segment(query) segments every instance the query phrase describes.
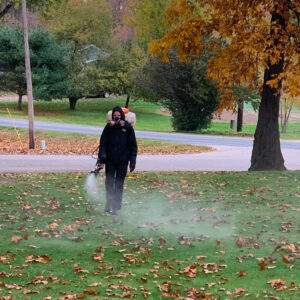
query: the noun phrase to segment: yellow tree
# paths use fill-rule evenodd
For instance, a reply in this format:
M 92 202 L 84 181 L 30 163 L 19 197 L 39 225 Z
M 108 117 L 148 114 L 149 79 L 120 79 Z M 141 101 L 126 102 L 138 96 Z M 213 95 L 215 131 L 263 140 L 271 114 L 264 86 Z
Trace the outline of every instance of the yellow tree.
M 233 85 L 247 84 L 250 88 L 258 82 L 261 93 L 261 100 L 258 121 L 254 139 L 250 170 L 285 170 L 284 161 L 281 151 L 278 121 L 280 96 L 282 91 L 282 83 L 285 82 L 285 91 L 292 96 L 300 95 L 300 0 L 293 0 L 180 0 L 174 3 L 167 11 L 169 31 L 162 39 L 153 41 L 149 46 L 150 52 L 161 56 L 164 60 L 168 60 L 168 50 L 176 44 L 180 60 L 188 60 L 190 56 L 199 56 L 205 47 L 215 49 L 215 56 L 211 59 L 207 75 L 217 80 L 221 90 Z M 204 44 L 201 39 L 206 36 L 214 36 L 226 42 L 226 47 L 220 47 L 218 40 Z M 261 80 L 256 80 L 259 74 Z

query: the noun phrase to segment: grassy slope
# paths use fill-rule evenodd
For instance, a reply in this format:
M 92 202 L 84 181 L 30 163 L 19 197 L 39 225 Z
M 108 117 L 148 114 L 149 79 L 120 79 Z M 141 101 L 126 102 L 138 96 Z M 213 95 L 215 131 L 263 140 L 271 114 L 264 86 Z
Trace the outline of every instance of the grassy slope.
M 81 124 L 99 126 L 103 126 L 105 123 L 107 111 L 111 109 L 114 105 L 119 105 L 124 106 L 125 102 L 124 98 L 121 97 L 113 99 L 97 99 L 79 100 L 78 102 L 76 111 L 69 111 L 68 101 L 61 101 L 45 102 L 43 101 L 35 102 L 35 119 L 66 123 Z M 138 130 L 163 131 L 171 132 L 172 130 L 171 117 L 161 113 L 159 105 L 152 103 L 146 103 L 142 101 L 137 101 L 130 104 L 130 109 L 137 114 L 137 123 L 135 127 Z M 222 135 L 253 135 L 256 127 L 256 124 L 248 124 L 243 126 L 243 132 L 240 133 L 230 130 L 228 123 L 218 122 L 214 122 L 209 129 L 193 132 L 198 133 Z M 15 118 L 26 118 L 27 103 L 24 103 L 24 111 L 19 113 L 16 109 L 16 103 L 0 103 L 0 116 L 7 116 L 6 107 L 10 109 Z M 300 138 L 300 123 L 291 123 L 288 127 L 288 133 L 280 135 L 283 138 L 296 139 Z
M 12 295 L 16 299 L 24 298 L 23 292 L 29 289 L 28 299 L 41 299 L 47 296 L 64 299 L 65 292 L 72 295 L 85 293 L 88 299 L 119 299 L 127 295 L 137 295 L 137 300 L 149 295 L 149 299 L 158 299 L 163 296 L 178 295 L 185 297 L 192 293 L 199 297 L 210 294 L 206 299 L 231 299 L 240 292 L 247 299 L 262 299 L 266 297 L 274 299 L 297 299 L 298 295 L 300 270 L 299 266 L 300 246 L 298 221 L 300 172 L 202 173 L 162 173 L 140 173 L 127 179 L 121 216 L 117 219 L 102 215 L 104 200 L 104 177 L 100 177 L 97 200 L 87 201 L 83 186 L 87 175 L 65 174 L 44 174 L 0 175 L 0 222 L 1 266 L 0 295 Z M 49 264 L 25 262 L 27 255 L 46 256 L 52 260 Z M 284 291 L 278 291 L 267 282 L 278 278 L 283 282 L 275 287 Z M 93 254 L 105 254 L 100 263 L 91 258 Z M 16 244 L 10 241 L 12 236 L 26 237 Z M 47 282 L 33 284 L 34 276 L 44 276 L 36 278 Z M 258 263 L 263 259 L 266 265 L 262 271 Z M 101 281 L 101 286 L 88 286 Z M 17 284 L 14 288 L 7 284 Z

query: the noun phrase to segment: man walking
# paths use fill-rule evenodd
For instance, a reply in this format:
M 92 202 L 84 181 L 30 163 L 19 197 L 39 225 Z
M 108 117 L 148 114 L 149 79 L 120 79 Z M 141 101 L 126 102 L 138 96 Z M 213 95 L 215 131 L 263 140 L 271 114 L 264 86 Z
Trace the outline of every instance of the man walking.
M 97 163 L 100 164 L 105 163 L 105 169 L 106 179 L 105 183 L 106 187 L 106 199 L 105 212 L 116 216 L 121 207 L 124 181 L 127 173 L 128 163 L 130 172 L 134 171 L 136 163 L 137 149 L 137 144 L 134 129 L 125 119 L 125 115 L 121 107 L 117 106 L 112 109 L 112 119 L 105 127 L 100 138 L 100 146 L 98 154 L 98 159 Z

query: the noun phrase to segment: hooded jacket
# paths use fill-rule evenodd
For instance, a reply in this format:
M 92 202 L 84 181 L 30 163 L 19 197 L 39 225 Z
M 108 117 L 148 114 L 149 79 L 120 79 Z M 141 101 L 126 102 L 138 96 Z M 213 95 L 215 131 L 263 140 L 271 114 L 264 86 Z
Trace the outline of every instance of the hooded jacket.
M 137 151 L 137 144 L 134 130 L 132 126 L 125 119 L 125 115 L 121 107 L 117 106 L 112 109 L 112 116 L 115 111 L 119 111 L 121 115 L 121 119 L 125 122 L 123 126 L 120 125 L 120 123 L 112 126 L 109 124 L 106 125 L 102 133 L 100 140 L 100 146 L 98 156 L 98 160 L 103 160 L 103 156 L 107 160 L 113 163 L 117 164 L 123 162 L 130 161 L 130 165 L 135 165 L 136 161 Z

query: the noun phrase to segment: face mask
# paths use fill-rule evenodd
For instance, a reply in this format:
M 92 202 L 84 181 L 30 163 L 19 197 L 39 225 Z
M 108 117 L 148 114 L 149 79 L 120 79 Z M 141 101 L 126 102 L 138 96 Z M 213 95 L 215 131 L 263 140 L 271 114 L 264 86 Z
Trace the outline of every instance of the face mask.
M 113 119 L 113 120 L 115 123 L 119 123 L 120 119 L 121 118 L 116 117 L 114 118 Z

